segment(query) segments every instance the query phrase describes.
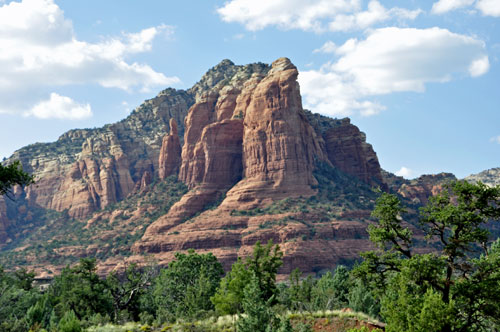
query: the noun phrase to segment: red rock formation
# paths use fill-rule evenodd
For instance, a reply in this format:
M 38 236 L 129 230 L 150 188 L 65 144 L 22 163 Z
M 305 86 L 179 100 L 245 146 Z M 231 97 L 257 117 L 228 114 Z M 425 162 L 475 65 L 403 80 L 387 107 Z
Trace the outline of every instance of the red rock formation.
M 399 194 L 404 197 L 412 200 L 416 203 L 425 204 L 428 202 L 428 198 L 437 194 L 442 191 L 443 185 L 452 181 L 456 180 L 456 178 L 453 174 L 449 173 L 438 173 L 440 174 L 423 175 L 416 179 L 412 180 L 407 183 L 402 184 L 398 191 Z
M 7 230 L 10 225 L 9 218 L 8 220 L 7 213 L 7 207 L 4 199 L 1 195 L 0 198 L 0 247 L 7 241 L 8 237 Z
M 146 101 L 127 118 L 117 123 L 98 129 L 73 130 L 64 134 L 54 143 L 33 145 L 15 152 L 12 159 L 21 161 L 23 168 L 35 176 L 36 184 L 26 188 L 26 197 L 30 205 L 61 211 L 68 210 L 69 216 L 81 219 L 89 216 L 93 212 L 124 198 L 133 191 L 136 185 L 140 186 L 143 173 L 158 174 L 161 140 L 169 126 L 168 121 L 183 120 L 194 99 L 184 91 L 166 89 L 155 98 Z M 165 162 L 173 167 L 175 163 L 174 153 Z M 178 129 L 172 128 L 171 133 Z
M 170 133 L 166 135 L 163 139 L 159 159 L 159 175 L 160 179 L 164 179 L 169 176 L 175 174 L 179 171 L 181 160 L 181 147 L 178 133 L 177 124 L 174 119 L 170 119 Z
M 191 108 L 185 122 L 186 129 L 182 157 L 182 164 L 179 178 L 193 189 L 174 205 L 167 215 L 160 218 L 147 229 L 142 240 L 133 247 L 135 252 L 149 251 L 154 252 L 171 250 L 165 243 L 166 232 L 201 210 L 222 191 L 228 189 L 243 175 L 243 179 L 230 190 L 220 208 L 227 211 L 234 208 L 268 203 L 274 199 L 312 195 L 316 192 L 310 187 L 317 183 L 312 174 L 315 159 L 326 160 L 315 131 L 308 123 L 302 108 L 299 88 L 297 80 L 298 70 L 287 58 L 281 58 L 274 62 L 271 69 L 265 78 L 256 77 L 244 87 L 241 98 L 235 96 L 236 89 L 228 89 L 216 100 L 213 94 L 203 98 Z M 228 117 L 236 115 L 244 114 L 244 119 Z
M 182 151 L 182 162 L 179 174 L 179 179 L 185 183 L 190 187 L 194 187 L 197 183 L 201 183 L 203 179 L 205 157 L 202 150 L 196 146 L 200 139 L 204 128 L 215 120 L 215 110 L 214 106 L 216 101 L 215 97 L 207 94 L 202 101 L 198 102 L 190 108 L 185 120 L 185 128 L 184 143 Z
M 140 194 L 151 182 L 153 174 L 163 178 L 178 172 L 178 179 L 191 188 L 167 213 L 150 224 L 141 240 L 134 244 L 132 251 L 138 254 L 129 260 L 144 260 L 139 255 L 149 251 L 162 264 L 172 259 L 175 251 L 193 248 L 201 252 L 212 251 L 227 267 L 239 256 L 247 256 L 256 241 L 275 240 L 285 253 L 283 273 L 288 273 L 297 266 L 307 273 L 330 267 L 342 260 L 357 258 L 360 251 L 371 248 L 365 232 L 367 211 L 341 211 L 340 207 L 309 212 L 306 206 L 293 206 L 293 211 L 275 211 L 266 215 L 241 216 L 232 213 L 253 208 L 265 208 L 274 201 L 292 197 L 307 197 L 316 194 L 313 171 L 317 161 L 330 164 L 371 184 L 381 182 L 380 168 L 375 154 L 362 133 L 346 120 L 318 121 L 314 123 L 302 107 L 296 68 L 287 58 L 280 58 L 270 66 L 259 64 L 238 67 L 227 60 L 210 70 L 189 92 L 196 101 L 189 109 L 185 118 L 164 113 L 166 109 L 183 109 L 187 104 L 178 99 L 162 96 L 161 103 L 168 104 L 166 108 L 155 108 L 159 100 L 147 101 L 142 110 L 122 123 L 107 126 L 96 133 L 76 131 L 64 139 L 75 139 L 81 146 L 63 157 L 40 154 L 30 162 L 40 178 L 37 188 L 27 189 L 30 202 L 61 211 L 67 209 L 72 216 L 82 218 L 101 208 L 125 198 L 129 193 Z M 149 210 L 139 205 L 136 210 L 121 218 L 123 211 L 102 211 L 88 221 L 87 228 L 95 227 L 100 223 L 118 224 L 124 220 L 147 220 Z M 60 255 L 86 256 L 102 253 L 103 248 L 81 245 L 57 249 Z M 98 235 L 101 241 L 107 241 L 121 234 L 118 229 Z M 118 258 L 111 258 L 100 266 L 105 270 L 118 264 Z M 219 206 L 207 207 L 226 193 L 226 197 Z M 183 135 L 183 144 L 181 152 L 179 134 Z M 291 200 L 306 205 L 305 200 Z M 162 122 L 171 119 L 169 126 Z
M 383 185 L 381 169 L 378 159 L 371 145 L 366 142 L 366 135 L 355 126 L 350 124 L 350 120 L 347 118 L 343 120 L 341 125 L 329 129 L 323 135 L 326 145 L 326 149 L 330 162 L 336 167 L 348 174 L 355 176 L 364 182 L 373 185 Z
M 243 157 L 244 179 L 227 193 L 227 197 L 223 204 L 226 208 L 235 207 L 242 208 L 241 203 L 251 206 L 270 199 L 281 199 L 286 197 L 307 196 L 315 193 L 311 186 L 317 183 L 312 174 L 315 159 L 320 160 L 326 159 L 321 148 L 321 144 L 314 130 L 308 123 L 302 108 L 299 86 L 296 80 L 298 75 L 296 67 L 286 58 L 281 58 L 272 63 L 272 68 L 264 79 L 255 86 L 249 86 L 254 89 L 248 101 L 248 93 L 244 94 L 247 98 L 238 99 L 243 105 L 236 105 L 244 115 Z

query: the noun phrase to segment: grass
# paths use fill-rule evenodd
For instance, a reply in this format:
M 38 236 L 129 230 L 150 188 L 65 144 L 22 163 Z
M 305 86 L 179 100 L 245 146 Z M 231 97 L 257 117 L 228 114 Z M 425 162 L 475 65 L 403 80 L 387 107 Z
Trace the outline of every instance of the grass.
M 124 325 L 115 325 L 109 324 L 101 326 L 88 328 L 86 331 L 91 332 L 144 332 L 164 332 L 168 331 L 175 332 L 235 332 L 238 315 L 225 315 L 227 316 L 213 317 L 202 320 L 188 322 L 184 321 L 179 321 L 174 324 L 168 325 L 156 326 L 142 325 L 138 323 L 128 323 Z M 326 311 L 304 312 L 286 312 L 281 315 L 291 320 L 293 326 L 297 326 L 301 324 L 308 324 L 314 328 L 318 326 L 334 328 L 327 331 L 343 332 L 355 327 L 357 322 L 363 322 L 377 325 L 381 325 L 381 323 L 365 314 L 358 312 L 335 310 L 328 310 Z

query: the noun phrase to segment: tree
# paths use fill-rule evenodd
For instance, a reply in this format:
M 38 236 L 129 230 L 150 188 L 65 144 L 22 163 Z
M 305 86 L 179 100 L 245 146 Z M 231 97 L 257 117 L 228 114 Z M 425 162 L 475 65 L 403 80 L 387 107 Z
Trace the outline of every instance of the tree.
M 269 240 L 265 247 L 261 245 L 262 244 L 258 240 L 254 246 L 252 255 L 246 259 L 245 265 L 248 271 L 250 271 L 255 276 L 264 298 L 266 300 L 274 297 L 273 304 L 275 300 L 277 291 L 276 282 L 276 274 L 283 263 L 282 259 L 283 255 L 278 245 L 274 245 L 272 240 Z
M 277 300 L 276 274 L 279 268 L 282 264 L 282 254 L 278 245 L 274 246 L 271 239 L 266 246 L 262 246 L 259 240 L 254 246 L 252 255 L 246 258 L 244 263 L 240 257 L 232 266 L 231 270 L 221 281 L 220 285 L 215 294 L 211 299 L 219 315 L 240 313 L 243 309 L 244 289 L 248 284 L 254 275 L 265 300 L 272 298 L 273 305 Z
M 349 273 L 348 269 L 342 265 L 338 265 L 334 273 L 328 272 L 319 279 L 312 291 L 312 299 L 315 310 L 323 310 L 340 309 L 347 306 L 348 302 L 347 296 L 350 288 Z
M 240 316 L 237 322 L 237 332 L 263 332 L 275 330 L 278 325 L 279 327 L 279 320 L 271 308 L 273 299 L 273 297 L 266 299 L 263 291 L 260 286 L 260 283 L 255 274 L 252 274 L 250 281 L 244 288 L 244 295 L 242 304 L 245 315 Z
M 113 302 L 111 294 L 105 280 L 101 280 L 96 272 L 96 259 L 83 258 L 77 265 L 71 268 L 69 266 L 63 269 L 60 275 L 56 277 L 48 291 L 48 296 L 57 315 L 60 319 L 66 313 L 72 311 L 76 316 L 78 320 L 87 320 L 96 314 L 100 314 L 103 316 L 110 316 L 113 311 Z
M 0 196 L 3 195 L 10 197 L 11 189 L 14 185 L 26 186 L 35 182 L 32 176 L 23 171 L 19 161 L 14 161 L 13 163 L 7 166 L 0 165 Z
M 167 269 L 162 270 L 156 279 L 153 291 L 154 302 L 158 316 L 160 316 L 160 320 L 173 320 L 176 318 L 192 318 L 201 316 L 213 309 L 213 305 L 210 299 L 214 294 L 220 282 L 223 271 L 222 265 L 212 253 L 204 254 L 197 254 L 191 249 L 188 254 L 178 253 L 175 254 L 175 260 L 170 263 Z
M 27 273 L 26 270 L 20 270 L 13 273 L 7 272 L 4 271 L 2 266 L 0 264 L 0 331 L 24 331 L 29 329 L 28 323 L 24 317 L 29 308 L 36 303 L 40 296 L 38 290 L 31 287 L 32 284 L 28 285 L 27 281 L 32 280 L 32 273 Z
M 458 181 L 448 185 L 441 193 L 429 199 L 428 205 L 421 209 L 418 230 L 424 233 L 435 249 L 432 253 L 423 254 L 415 252 L 413 232 L 403 223 L 403 217 L 406 211 L 396 196 L 384 193 L 378 200 L 372 215 L 380 220 L 377 225 L 371 225 L 368 229 L 371 239 L 377 246 L 379 250 L 363 253 L 365 260 L 354 272 L 357 276 L 371 282 L 372 287 L 382 298 L 382 315 L 388 322 L 387 331 L 427 331 L 430 325 L 436 331 L 490 331 L 492 327 L 499 328 L 500 307 L 498 303 L 500 296 L 500 245 L 498 241 L 491 245 L 487 225 L 500 219 L 500 187 L 488 187 L 481 183 L 473 184 L 463 181 Z
M 140 303 L 140 298 L 146 291 L 149 285 L 156 275 L 157 273 L 155 266 L 149 266 L 142 270 L 142 271 L 138 269 L 136 264 L 132 264 L 127 267 L 123 276 L 118 275 L 114 270 L 107 278 L 106 282 L 111 294 L 113 301 L 113 320 L 117 322 L 122 311 L 126 311 L 133 319 L 137 321 L 141 312 Z
M 240 258 L 236 262 L 232 265 L 231 269 L 221 281 L 217 291 L 211 299 L 211 300 L 215 307 L 217 314 L 222 315 L 234 315 L 243 311 L 242 302 L 244 295 L 244 287 L 249 284 L 251 277 L 251 273 L 245 267 Z
M 301 279 L 302 273 L 298 268 L 295 268 L 290 275 L 289 280 L 290 285 L 288 289 L 289 297 L 289 309 L 296 311 L 302 311 L 307 310 L 311 311 L 311 305 L 313 290 L 315 286 L 315 280 L 311 276 Z

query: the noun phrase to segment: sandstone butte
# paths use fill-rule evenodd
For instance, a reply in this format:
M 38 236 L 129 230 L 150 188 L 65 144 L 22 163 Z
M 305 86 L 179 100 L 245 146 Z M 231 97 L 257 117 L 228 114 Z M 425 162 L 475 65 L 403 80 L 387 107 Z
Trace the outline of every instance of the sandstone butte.
M 334 217 L 325 217 L 322 211 L 295 210 L 249 215 L 234 212 L 266 208 L 274 202 L 292 198 L 306 199 L 318 194 L 318 181 L 313 173 L 320 163 L 371 186 L 399 191 L 403 196 L 424 201 L 446 176 L 438 176 L 411 183 L 382 171 L 375 152 L 363 133 L 347 119 L 330 119 L 304 110 L 302 106 L 297 69 L 287 58 L 279 58 L 269 66 L 261 63 L 239 66 L 226 59 L 206 73 L 200 81 L 187 91 L 168 89 L 139 107 L 126 119 L 99 129 L 72 130 L 61 136 L 57 142 L 49 144 L 34 144 L 15 152 L 10 160 L 20 160 L 24 168 L 35 175 L 36 184 L 14 193 L 23 203 L 13 208 L 28 222 L 33 218 L 29 211 L 34 207 L 67 212 L 68 217 L 88 222 L 90 228 L 102 209 L 125 198 L 148 190 L 151 183 L 174 175 L 190 189 L 167 213 L 150 223 L 142 237 L 129 248 L 133 254 L 127 258 L 111 257 L 100 261 L 99 268 L 103 274 L 128 262 L 145 262 L 144 254 L 152 256 L 161 264 L 169 263 L 175 252 L 193 248 L 200 252 L 213 252 L 227 268 L 240 256 L 247 255 L 256 241 L 266 242 L 270 239 L 279 244 L 285 255 L 281 273 L 286 274 L 297 267 L 306 272 L 315 272 L 358 257 L 359 252 L 371 249 L 365 229 L 368 224 L 369 210 L 352 208 L 341 211 Z M 0 198 L 0 245 L 15 239 L 13 220 L 9 220 L 5 201 Z M 82 257 L 95 254 L 95 248 L 60 248 L 59 253 Z M 138 215 L 146 213 L 138 207 L 134 213 Z M 32 264 L 36 267 L 41 264 L 35 260 Z

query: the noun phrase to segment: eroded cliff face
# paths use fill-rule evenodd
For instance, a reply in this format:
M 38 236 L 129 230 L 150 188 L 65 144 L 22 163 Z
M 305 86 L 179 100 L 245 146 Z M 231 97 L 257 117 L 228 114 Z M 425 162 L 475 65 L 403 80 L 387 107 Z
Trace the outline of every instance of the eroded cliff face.
M 114 237 L 121 232 L 120 224 L 129 224 L 131 220 L 139 220 L 149 227 L 134 229 L 134 235 L 145 233 L 131 248 L 135 255 L 127 259 L 131 262 L 142 262 L 144 253 L 153 254 L 161 264 L 167 264 L 175 252 L 194 248 L 201 252 L 211 251 L 228 267 L 237 257 L 247 255 L 256 241 L 266 242 L 269 238 L 280 244 L 285 254 L 284 274 L 298 266 L 307 273 L 330 267 L 342 260 L 355 259 L 359 251 L 371 248 L 365 230 L 374 198 L 370 186 L 384 186 L 378 159 L 363 133 L 346 119 L 331 119 L 303 110 L 301 100 L 297 68 L 286 58 L 279 58 L 271 66 L 259 63 L 239 67 L 226 59 L 207 72 L 197 84 L 187 91 L 165 90 L 157 97 L 146 102 L 123 121 L 100 129 L 70 131 L 53 144 L 33 145 L 18 151 L 12 158 L 21 160 L 25 168 L 37 176 L 37 184 L 26 189 L 26 200 L 31 204 L 68 213 L 72 217 L 85 220 L 91 217 L 85 227 L 89 229 L 108 219 Z M 174 175 L 190 189 L 166 212 L 149 224 L 144 219 L 154 211 L 154 203 L 145 208 L 141 199 L 158 192 L 156 185 L 172 181 Z M 58 255 L 94 255 L 96 246 L 78 245 L 57 250 Z M 105 207 L 125 199 L 135 203 L 124 210 L 99 211 Z M 103 273 L 117 265 L 117 259 L 112 257 L 98 265 Z M 340 186 L 353 182 L 357 203 L 348 202 L 349 192 Z M 318 165 L 331 174 L 322 174 L 321 184 L 317 177 Z M 101 234 L 96 232 L 91 241 L 96 241 Z M 0 218 L 0 240 L 2 231 Z
M 10 225 L 10 222 L 7 216 L 7 208 L 4 197 L 0 197 L 0 246 L 7 241 L 9 237 L 7 231 Z
M 11 160 L 21 160 L 23 168 L 35 176 L 36 184 L 26 188 L 26 197 L 30 205 L 61 211 L 67 210 L 70 217 L 81 219 L 89 217 L 91 213 L 121 200 L 134 191 L 135 186 L 139 186 L 145 173 L 158 175 L 162 139 L 167 131 L 178 132 L 177 128 L 170 128 L 169 120 L 182 124 L 189 108 L 194 102 L 194 97 L 187 92 L 167 89 L 154 98 L 145 102 L 123 121 L 97 129 L 72 130 L 63 135 L 54 143 L 32 145 L 15 152 Z M 163 166 L 173 160 L 162 160 Z M 175 148 L 175 143 L 169 148 L 172 152 Z M 179 131 L 183 133 L 183 125 Z M 172 134 L 170 139 L 176 140 Z
M 434 196 L 439 193 L 443 190 L 444 185 L 456 180 L 458 179 L 451 173 L 440 173 L 438 174 L 423 175 L 415 179 L 408 181 L 397 187 L 397 193 L 406 198 L 411 200 L 417 204 L 427 204 L 430 196 Z
M 179 137 L 177 124 L 173 117 L 170 121 L 170 133 L 166 135 L 163 139 L 159 157 L 159 178 L 162 180 L 171 175 L 175 175 L 178 173 L 181 161 L 181 146 Z
M 269 71 L 255 73 L 244 82 L 238 81 L 221 89 L 215 89 L 200 95 L 186 116 L 184 142 L 179 179 L 192 188 L 168 213 L 149 226 L 141 240 L 135 243 L 132 249 L 137 254 L 146 252 L 154 254 L 158 260 L 165 263 L 172 259 L 174 252 L 194 248 L 200 251 L 212 251 L 228 266 L 239 255 L 247 254 L 256 241 L 273 240 L 281 245 L 285 252 L 285 272 L 297 266 L 310 273 L 312 267 L 333 265 L 343 255 L 352 260 L 360 249 L 370 247 L 363 222 L 343 224 L 336 219 L 328 219 L 311 226 L 309 222 L 282 222 L 281 220 L 314 220 L 319 217 L 318 212 L 265 214 L 258 217 L 245 217 L 233 214 L 235 210 L 242 211 L 264 208 L 277 201 L 296 198 L 303 199 L 317 194 L 318 183 L 313 174 L 316 163 L 321 162 L 332 167 L 333 162 L 344 172 L 358 177 L 362 181 L 372 185 L 373 178 L 381 181 L 380 170 L 375 153 L 366 142 L 363 134 L 347 121 L 334 121 L 323 126 L 316 123 L 310 124 L 311 115 L 302 109 L 297 69 L 287 58 L 274 61 Z M 311 227 L 319 227 L 318 237 L 346 239 L 345 245 L 355 245 L 356 249 L 332 255 L 330 241 L 294 241 L 305 237 L 310 238 Z M 225 197 L 214 210 L 205 208 L 225 192 Z M 342 141 L 342 135 L 347 135 L 346 143 Z M 324 130 L 339 127 L 336 131 Z M 351 153 L 357 153 L 351 158 L 347 157 Z
M 382 177 L 381 168 L 377 157 L 371 145 L 366 142 L 366 135 L 355 126 L 351 124 L 349 118 L 342 120 L 340 125 L 331 128 L 325 131 L 323 135 L 326 145 L 326 151 L 330 162 L 344 172 L 352 175 L 364 182 L 372 185 L 385 187 L 384 181 Z

